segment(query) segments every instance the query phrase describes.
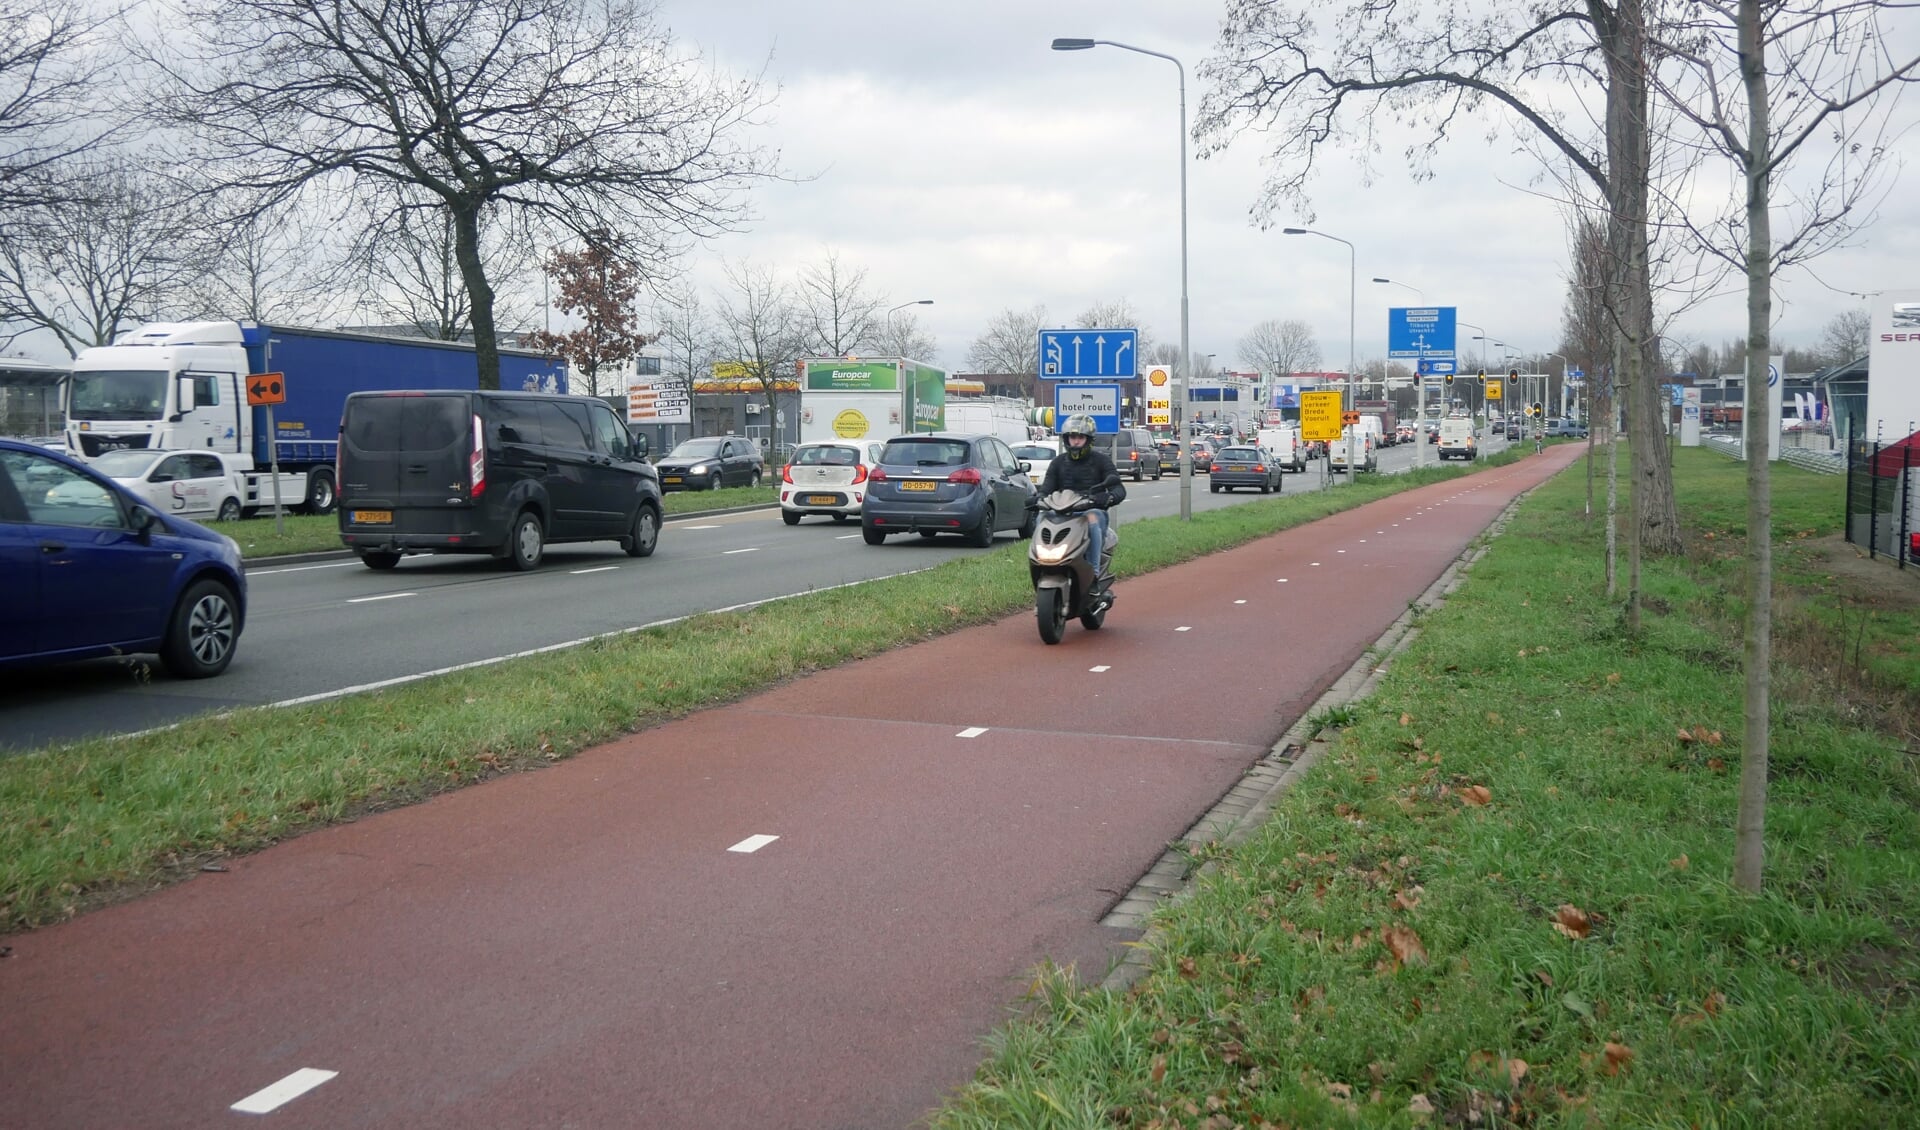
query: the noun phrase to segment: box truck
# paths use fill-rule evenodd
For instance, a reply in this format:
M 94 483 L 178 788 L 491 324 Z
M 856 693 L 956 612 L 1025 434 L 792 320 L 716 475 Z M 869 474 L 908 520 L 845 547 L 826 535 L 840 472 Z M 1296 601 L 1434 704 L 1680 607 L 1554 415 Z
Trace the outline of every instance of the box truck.
M 283 327 L 233 320 L 146 325 L 117 337 L 112 345 L 85 349 L 73 360 L 67 398 L 67 439 L 70 450 L 85 460 L 125 448 L 213 451 L 233 456 L 248 489 L 244 503 L 248 510 L 276 501 L 270 468 L 278 456 L 280 498 L 311 513 L 330 513 L 337 497 L 334 468 L 340 419 L 347 395 L 356 391 L 476 389 L 479 371 L 473 346 L 462 343 Z M 500 349 L 501 388 L 566 392 L 565 369 L 560 361 L 531 351 Z M 249 407 L 248 376 L 276 373 L 283 401 L 273 408 L 273 429 L 267 429 L 269 407 Z
M 800 362 L 800 442 L 855 440 L 884 441 L 900 434 L 947 430 L 945 391 L 946 373 L 938 368 L 905 358 L 876 358 L 853 361 L 842 359 L 808 359 Z

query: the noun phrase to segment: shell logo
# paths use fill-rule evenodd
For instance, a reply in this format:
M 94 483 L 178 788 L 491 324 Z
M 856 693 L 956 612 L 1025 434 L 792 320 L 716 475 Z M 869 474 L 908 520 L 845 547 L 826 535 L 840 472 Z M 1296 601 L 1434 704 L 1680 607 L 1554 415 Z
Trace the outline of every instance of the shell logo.
M 869 422 L 863 414 L 856 409 L 848 408 L 835 415 L 833 422 L 833 429 L 836 436 L 843 439 L 859 439 L 865 437 L 870 428 Z
M 1156 387 L 1163 387 L 1170 381 L 1169 371 L 1164 367 L 1157 366 L 1149 368 L 1146 375 L 1149 383 Z

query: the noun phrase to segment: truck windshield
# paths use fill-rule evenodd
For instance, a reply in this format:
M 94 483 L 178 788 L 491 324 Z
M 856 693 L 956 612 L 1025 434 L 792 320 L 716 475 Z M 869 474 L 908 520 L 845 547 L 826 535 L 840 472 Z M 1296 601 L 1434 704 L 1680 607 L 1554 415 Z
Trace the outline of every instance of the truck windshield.
M 72 373 L 68 414 L 74 420 L 156 420 L 161 418 L 166 399 L 167 375 L 165 371 L 143 371 L 81 371 Z

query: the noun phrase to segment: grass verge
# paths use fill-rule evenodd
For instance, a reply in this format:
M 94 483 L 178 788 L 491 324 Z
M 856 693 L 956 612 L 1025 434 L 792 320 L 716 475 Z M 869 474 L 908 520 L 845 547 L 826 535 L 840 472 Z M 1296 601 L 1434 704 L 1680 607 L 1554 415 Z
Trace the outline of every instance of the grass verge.
M 215 529 L 232 537 L 240 544 L 243 557 L 250 559 L 296 554 L 342 550 L 337 514 L 322 515 L 288 514 L 284 516 L 284 532 L 276 531 L 275 519 L 270 514 L 232 522 L 212 524 Z M 664 494 L 664 513 L 670 516 L 777 503 L 777 489 L 770 486 L 725 488 L 717 491 L 675 491 Z
M 212 857 L 258 849 L 291 834 L 567 755 L 620 734 L 744 695 L 774 683 L 1013 612 L 1031 600 L 1022 543 L 1002 546 L 910 576 L 807 595 L 736 613 L 706 615 L 584 646 L 306 707 L 243 710 L 135 738 L 94 740 L 0 760 L 0 932 L 43 924 L 176 878 Z M 1190 523 L 1158 518 L 1127 525 L 1116 567 L 1121 576 L 1139 575 L 1417 486 L 1458 477 L 1468 469 L 1447 468 L 1387 477 L 1363 477 L 1357 486 L 1279 497 L 1195 514 Z M 695 497 L 724 501 L 725 491 Z
M 1920 1105 L 1920 816 L 1917 759 L 1784 672 L 1773 730 L 1767 888 L 1755 898 L 1729 888 L 1740 742 L 1740 607 L 1723 557 L 1648 562 L 1645 631 L 1630 640 L 1604 590 L 1600 527 L 1583 522 L 1584 480 L 1577 466 L 1534 494 L 1341 732 L 1315 770 L 1278 802 L 1270 821 L 1238 846 L 1209 845 L 1210 866 L 1185 898 L 1160 910 L 1147 973 L 1127 992 L 1080 989 L 1066 971 L 1042 971 L 1031 1014 L 996 1033 L 977 1079 L 933 1118 L 936 1127 L 1607 1126 L 1876 1127 L 1903 1124 Z M 1786 467 L 1774 476 L 1786 563 L 1840 516 L 1834 481 Z M 1740 510 L 1712 457 L 1680 453 L 1681 513 L 1704 519 Z

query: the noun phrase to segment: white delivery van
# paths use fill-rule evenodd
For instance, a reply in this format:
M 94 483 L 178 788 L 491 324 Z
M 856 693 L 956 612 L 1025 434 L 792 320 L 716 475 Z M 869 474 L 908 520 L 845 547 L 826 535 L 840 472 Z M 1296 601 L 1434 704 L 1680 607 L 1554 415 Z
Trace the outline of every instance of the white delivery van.
M 1439 459 L 1458 458 L 1469 460 L 1478 459 L 1478 447 L 1474 421 L 1470 416 L 1447 416 L 1440 423 L 1438 449 Z
M 1329 472 L 1345 472 L 1348 468 L 1349 443 L 1352 443 L 1359 470 L 1363 472 L 1378 472 L 1376 438 L 1373 433 L 1353 425 L 1343 427 L 1341 437 L 1328 445 Z
M 1301 440 L 1299 428 L 1294 424 L 1260 429 L 1255 438 L 1256 445 L 1269 453 L 1269 458 L 1281 465 L 1285 471 L 1304 472 L 1307 458 L 1306 444 Z

